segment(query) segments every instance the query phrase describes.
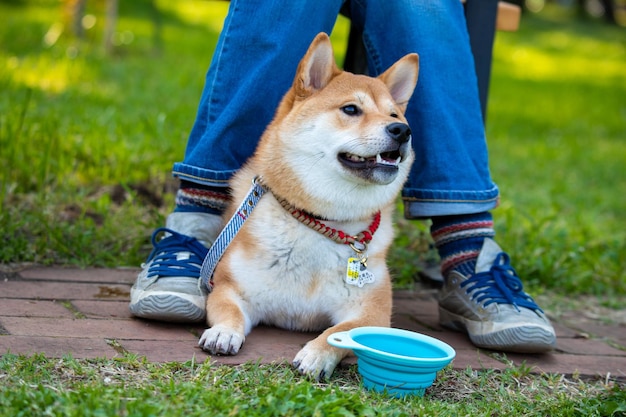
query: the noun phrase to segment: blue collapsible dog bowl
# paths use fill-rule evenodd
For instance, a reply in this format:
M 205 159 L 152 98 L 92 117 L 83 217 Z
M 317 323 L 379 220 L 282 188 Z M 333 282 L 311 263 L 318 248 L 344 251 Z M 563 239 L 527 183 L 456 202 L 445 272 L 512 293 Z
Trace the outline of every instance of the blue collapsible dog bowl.
M 399 329 L 380 327 L 359 327 L 348 331 L 334 333 L 327 338 L 328 343 L 333 346 L 341 348 L 352 349 L 357 358 L 358 371 L 363 378 L 364 386 L 368 389 L 380 392 L 385 391 L 392 396 L 399 397 L 410 395 L 423 395 L 426 388 L 432 385 L 436 377 L 437 372 L 449 364 L 454 358 L 456 354 L 454 349 L 447 344 L 435 338 L 415 332 Z

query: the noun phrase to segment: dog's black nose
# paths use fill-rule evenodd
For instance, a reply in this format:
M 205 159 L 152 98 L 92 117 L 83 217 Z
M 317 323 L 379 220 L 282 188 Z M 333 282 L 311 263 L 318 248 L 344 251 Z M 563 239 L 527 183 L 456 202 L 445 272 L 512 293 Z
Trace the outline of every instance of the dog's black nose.
M 397 123 L 392 123 L 387 126 L 386 129 L 392 139 L 393 139 L 399 143 L 405 143 L 410 139 L 411 135 L 411 130 L 407 124 L 403 123 L 395 122 Z

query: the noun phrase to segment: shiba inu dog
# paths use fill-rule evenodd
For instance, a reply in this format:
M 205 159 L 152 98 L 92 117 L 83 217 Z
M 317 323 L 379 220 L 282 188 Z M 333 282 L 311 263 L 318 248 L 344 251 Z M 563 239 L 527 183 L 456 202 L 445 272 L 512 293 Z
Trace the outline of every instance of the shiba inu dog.
M 199 345 L 212 354 L 237 354 L 250 330 L 260 323 L 298 331 L 323 331 L 318 337 L 307 343 L 295 357 L 293 364 L 302 373 L 317 379 L 329 377 L 336 366 L 350 351 L 330 346 L 326 340 L 330 334 L 362 326 L 390 326 L 393 291 L 385 257 L 393 238 L 392 212 L 396 198 L 406 180 L 414 158 L 411 143 L 411 132 L 403 115 L 418 78 L 418 54 L 407 54 L 377 78 L 343 72 L 336 66 L 330 41 L 326 34 L 319 33 L 298 66 L 293 85 L 283 98 L 271 123 L 263 135 L 254 154 L 231 181 L 233 204 L 226 216 L 230 217 L 245 198 L 253 180 L 258 181 L 266 191 L 223 255 L 213 274 L 214 287 L 207 300 L 207 320 L 210 327 L 200 338 Z

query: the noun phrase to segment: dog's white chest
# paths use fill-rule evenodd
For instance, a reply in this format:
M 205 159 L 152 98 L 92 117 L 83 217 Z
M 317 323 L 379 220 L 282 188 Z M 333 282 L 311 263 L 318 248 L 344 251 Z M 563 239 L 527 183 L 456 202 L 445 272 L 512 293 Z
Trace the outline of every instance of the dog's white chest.
M 229 259 L 230 269 L 242 294 L 244 309 L 253 325 L 262 322 L 286 328 L 316 330 L 328 327 L 343 312 L 357 309 L 366 289 L 362 287 L 376 285 L 376 265 L 364 265 L 349 245 L 337 243 L 306 227 L 295 227 L 292 219 L 271 214 L 275 220 L 268 227 L 269 222 L 250 222 L 250 237 L 254 237 L 254 245 L 238 245 Z M 254 213 L 260 217 L 267 214 L 260 210 Z

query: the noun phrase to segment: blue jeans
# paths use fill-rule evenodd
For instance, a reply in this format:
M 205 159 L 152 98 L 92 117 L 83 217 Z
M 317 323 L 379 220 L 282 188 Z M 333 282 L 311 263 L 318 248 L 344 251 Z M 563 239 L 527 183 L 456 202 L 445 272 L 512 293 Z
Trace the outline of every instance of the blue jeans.
M 417 87 L 408 107 L 406 116 L 413 133 L 412 141 L 416 156 L 412 171 L 402 193 L 407 218 L 477 213 L 490 210 L 496 206 L 499 192 L 490 177 L 484 128 L 481 114 L 476 78 L 462 6 L 459 0 L 351 0 L 351 22 L 362 27 L 370 74 L 377 76 L 408 52 L 417 52 L 420 56 L 420 73 Z M 229 179 L 253 152 L 262 133 L 271 120 L 279 101 L 292 83 L 297 65 L 316 34 L 322 31 L 331 32 L 343 0 L 232 0 L 207 76 L 196 120 L 188 141 L 184 161 L 174 164 L 173 174 L 184 180 L 212 186 L 226 186 Z

